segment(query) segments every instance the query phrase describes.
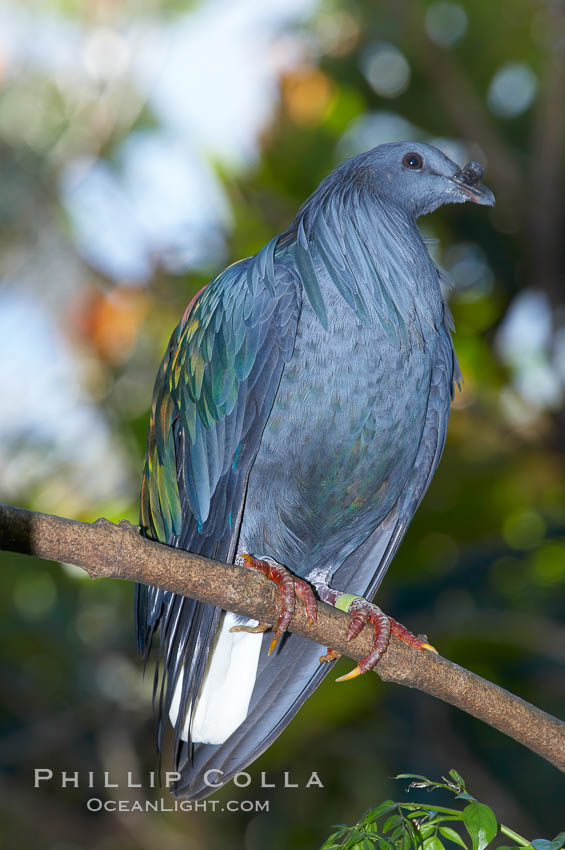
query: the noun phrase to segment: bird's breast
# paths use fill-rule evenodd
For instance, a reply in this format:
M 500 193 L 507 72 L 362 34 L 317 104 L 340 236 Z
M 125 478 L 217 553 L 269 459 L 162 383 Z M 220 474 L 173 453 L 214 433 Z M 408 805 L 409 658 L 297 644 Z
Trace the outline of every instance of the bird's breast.
M 397 499 L 413 465 L 425 416 L 433 355 L 432 339 L 424 345 L 416 335 L 403 346 L 394 345 L 377 322 L 362 324 L 350 309 L 331 309 L 328 331 L 324 330 L 308 303 L 304 302 L 292 358 L 286 366 L 250 477 L 241 535 L 241 549 L 271 556 L 301 574 L 334 560 L 336 568 L 385 517 Z

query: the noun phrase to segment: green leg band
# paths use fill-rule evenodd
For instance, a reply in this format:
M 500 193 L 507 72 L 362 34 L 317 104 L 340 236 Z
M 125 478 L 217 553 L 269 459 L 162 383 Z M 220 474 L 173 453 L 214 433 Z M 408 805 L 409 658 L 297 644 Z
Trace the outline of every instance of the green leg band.
M 357 599 L 361 599 L 363 598 L 353 594 L 347 593 L 342 593 L 337 599 L 334 606 L 335 607 L 347 613 L 353 601 Z

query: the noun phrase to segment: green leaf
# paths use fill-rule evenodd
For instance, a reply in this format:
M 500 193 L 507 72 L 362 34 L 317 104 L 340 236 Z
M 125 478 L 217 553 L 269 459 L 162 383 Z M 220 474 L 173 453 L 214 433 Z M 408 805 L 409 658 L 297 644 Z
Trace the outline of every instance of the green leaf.
M 414 850 L 420 847 L 421 843 L 416 835 L 411 835 L 407 830 L 403 833 L 402 840 L 402 850 Z M 399 847 L 398 843 L 396 847 Z
M 461 821 L 463 816 L 459 812 L 459 817 L 447 814 L 447 813 L 442 812 L 434 815 L 428 822 L 428 824 L 434 826 L 448 822 L 453 820 L 457 821 Z
M 472 840 L 473 850 L 483 850 L 494 838 L 498 831 L 498 825 L 495 815 L 489 807 L 482 803 L 474 802 L 467 806 L 463 811 L 463 820 L 467 830 Z
M 368 811 L 363 817 L 363 822 L 367 823 L 375 821 L 380 817 L 395 809 L 397 805 L 393 800 L 386 800 L 377 807 Z
M 331 834 L 319 850 L 332 850 L 336 847 L 342 847 L 342 844 L 337 844 L 336 841 L 340 841 L 348 831 L 348 828 L 344 825 L 333 825 L 338 827 L 337 831 Z
M 428 838 L 426 838 L 423 844 L 423 850 L 445 850 L 443 843 L 441 841 L 437 835 L 433 835 Z
M 465 782 L 462 777 L 454 768 L 449 771 L 449 776 L 460 786 L 463 791 L 466 790 L 466 786 Z
M 426 777 L 422 775 L 412 774 L 398 774 L 391 778 L 396 780 L 405 779 L 417 779 L 425 782 L 431 784 L 435 784 Z
M 425 823 L 420 826 L 419 832 L 419 836 L 424 839 L 429 837 L 435 830 L 434 826 L 428 823 Z
M 348 837 L 347 835 L 348 840 L 361 841 L 364 837 L 365 833 L 361 830 L 356 827 L 352 827 L 349 831 Z
M 388 818 L 385 822 L 383 826 L 382 831 L 385 833 L 389 832 L 392 828 L 397 826 L 402 820 L 402 816 L 395 814 Z
M 458 793 L 455 797 L 455 799 L 460 799 L 467 800 L 472 802 L 476 802 L 476 798 L 469 794 L 469 793 L 465 791 Z
M 337 846 L 335 843 L 336 839 L 342 838 L 346 830 L 344 829 L 340 829 L 329 836 L 324 843 L 320 849 L 321 850 L 331 850 L 331 847 Z
M 453 829 L 449 827 L 441 826 L 440 825 L 439 830 L 440 834 L 445 838 L 467 850 L 467 845 L 458 833 Z
M 391 778 L 396 780 L 407 779 L 411 780 L 409 788 L 428 788 L 443 787 L 442 785 L 434 782 L 422 775 L 412 774 L 399 774 Z

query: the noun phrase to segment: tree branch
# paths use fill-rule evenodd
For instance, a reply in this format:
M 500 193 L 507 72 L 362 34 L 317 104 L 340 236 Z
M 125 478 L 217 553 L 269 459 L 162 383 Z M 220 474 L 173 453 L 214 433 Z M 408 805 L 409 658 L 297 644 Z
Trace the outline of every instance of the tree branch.
M 137 528 L 124 521 L 116 525 L 104 519 L 89 524 L 0 504 L 0 549 L 70 563 L 85 569 L 92 578 L 117 578 L 145 583 L 188 596 L 267 623 L 274 623 L 279 612 L 276 587 L 261 574 L 182 551 L 140 537 Z M 384 680 L 419 689 L 463 710 L 518 741 L 565 772 L 565 724 L 507 691 L 445 659 L 429 652 L 415 650 L 393 637 L 388 649 L 374 671 Z M 308 626 L 303 607 L 299 602 L 289 630 L 357 660 L 367 653 L 371 645 L 371 629 L 365 629 L 357 639 L 347 642 L 345 638 L 349 615 L 319 602 L 318 619 L 312 626 Z

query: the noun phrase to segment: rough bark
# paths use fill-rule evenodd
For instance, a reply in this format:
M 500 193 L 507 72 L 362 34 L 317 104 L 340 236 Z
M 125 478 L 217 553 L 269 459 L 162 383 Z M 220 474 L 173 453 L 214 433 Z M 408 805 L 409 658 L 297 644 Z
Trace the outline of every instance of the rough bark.
M 118 578 L 157 586 L 269 623 L 275 622 L 278 611 L 277 591 L 274 586 L 261 574 L 182 551 L 145 539 L 139 535 L 137 528 L 124 521 L 116 525 L 104 519 L 89 524 L 0 504 L 0 549 L 73 564 L 82 568 L 93 578 Z M 494 684 L 440 656 L 427 651 L 415 650 L 393 637 L 387 651 L 374 670 L 382 680 L 416 688 L 463 710 L 518 741 L 565 772 L 565 723 Z M 303 606 L 299 601 L 289 630 L 357 660 L 369 652 L 373 630 L 365 629 L 359 637 L 348 643 L 345 638 L 349 615 L 320 602 L 317 620 L 312 626 L 308 626 Z

